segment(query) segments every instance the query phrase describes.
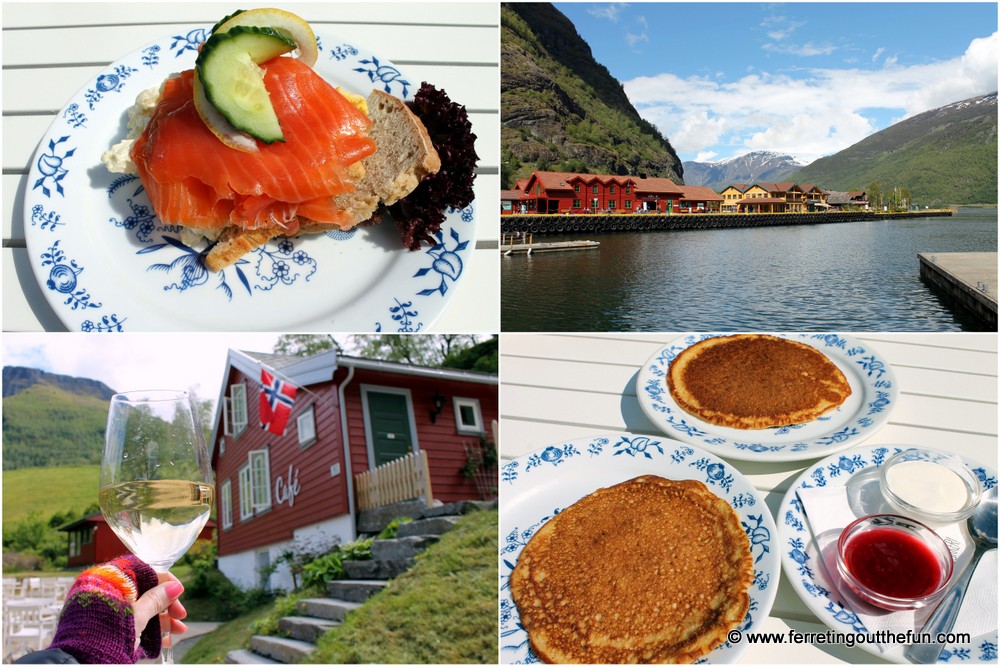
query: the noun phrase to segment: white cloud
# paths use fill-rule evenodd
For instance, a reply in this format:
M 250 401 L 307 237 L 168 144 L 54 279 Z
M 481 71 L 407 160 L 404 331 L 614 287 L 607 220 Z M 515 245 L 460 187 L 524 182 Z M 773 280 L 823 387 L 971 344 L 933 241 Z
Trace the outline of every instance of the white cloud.
M 823 55 L 829 55 L 836 51 L 837 47 L 829 43 L 819 44 L 815 44 L 811 42 L 801 44 L 778 44 L 770 43 L 764 44 L 762 48 L 766 51 L 804 57 L 809 57 Z
M 710 162 L 714 160 L 718 155 L 718 153 L 714 151 L 707 151 L 703 152 L 699 152 L 693 159 L 693 161 L 700 162 Z
M 3 336 L 4 365 L 18 365 L 38 368 L 54 373 L 99 380 L 118 392 L 140 389 L 195 389 L 200 398 L 215 400 L 218 394 L 229 348 L 266 352 L 271 352 L 278 337 L 272 334 L 130 334 L 116 336 L 97 336 L 90 334 L 22 334 L 10 333 Z
M 879 58 L 885 52 L 885 48 L 883 47 L 879 47 L 874 53 L 872 56 L 871 60 L 872 62 L 876 62 Z
M 621 10 L 629 6 L 626 2 L 601 6 L 595 5 L 587 9 L 587 12 L 593 16 L 611 21 L 617 23 L 620 19 Z
M 889 57 L 879 69 L 845 68 L 800 70 L 793 75 L 756 71 L 731 81 L 695 76 L 684 78 L 668 73 L 625 81 L 625 91 L 641 114 L 659 127 L 679 152 L 693 154 L 719 150 L 718 143 L 723 134 L 739 137 L 729 158 L 758 148 L 788 153 L 804 162 L 842 150 L 882 127 L 875 127 L 871 109 L 884 109 L 901 118 L 997 89 L 998 33 L 972 41 L 963 56 L 935 63 L 901 66 Z
M 625 39 L 630 48 L 634 48 L 639 42 L 649 42 L 647 19 L 643 16 L 636 17 L 636 22 L 639 27 L 639 31 L 634 33 L 630 31 L 626 31 Z

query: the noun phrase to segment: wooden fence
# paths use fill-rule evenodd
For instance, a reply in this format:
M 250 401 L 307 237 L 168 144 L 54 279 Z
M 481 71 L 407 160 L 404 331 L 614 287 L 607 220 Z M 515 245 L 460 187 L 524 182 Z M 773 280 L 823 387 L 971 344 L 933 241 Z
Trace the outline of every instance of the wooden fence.
M 407 500 L 423 498 L 430 507 L 433 499 L 427 454 L 421 450 L 384 464 L 374 469 L 360 473 L 355 476 L 355 487 L 357 495 L 357 509 L 360 511 Z

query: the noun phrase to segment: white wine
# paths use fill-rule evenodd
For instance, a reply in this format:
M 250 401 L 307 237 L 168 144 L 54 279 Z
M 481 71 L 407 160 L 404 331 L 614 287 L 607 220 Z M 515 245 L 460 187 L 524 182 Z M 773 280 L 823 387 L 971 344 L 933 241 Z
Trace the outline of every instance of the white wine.
M 99 502 L 107 522 L 122 541 L 135 555 L 159 572 L 164 572 L 190 548 L 209 518 L 213 502 L 214 487 L 210 484 L 179 480 L 145 480 L 105 486 L 100 491 Z

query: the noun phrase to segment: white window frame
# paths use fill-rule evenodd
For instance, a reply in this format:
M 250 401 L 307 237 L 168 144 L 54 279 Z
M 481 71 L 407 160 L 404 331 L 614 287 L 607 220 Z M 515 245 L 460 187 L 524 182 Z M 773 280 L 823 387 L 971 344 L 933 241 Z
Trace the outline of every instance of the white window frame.
M 456 426 L 458 433 L 469 434 L 482 434 L 484 430 L 482 414 L 479 400 L 474 398 L 453 397 L 453 407 L 455 415 Z M 469 407 L 473 408 L 476 424 L 463 424 L 461 407 Z
M 272 504 L 271 497 L 271 480 L 269 462 L 269 451 L 264 449 L 249 451 L 248 456 L 248 464 L 250 468 L 252 503 L 254 512 L 259 513 L 270 509 Z
M 240 521 L 245 521 L 253 517 L 253 505 L 252 498 L 253 494 L 250 467 L 249 462 L 239 469 Z
M 239 383 L 230 386 L 232 421 L 232 436 L 237 437 L 245 431 L 248 425 L 249 420 L 248 415 L 247 390 L 245 383 Z
M 231 480 L 227 479 L 222 483 L 220 490 L 220 508 L 222 528 L 224 530 L 232 528 L 233 524 Z
M 306 448 L 315 442 L 317 438 L 315 422 L 315 413 L 313 405 L 309 405 L 296 419 L 296 428 L 299 447 Z

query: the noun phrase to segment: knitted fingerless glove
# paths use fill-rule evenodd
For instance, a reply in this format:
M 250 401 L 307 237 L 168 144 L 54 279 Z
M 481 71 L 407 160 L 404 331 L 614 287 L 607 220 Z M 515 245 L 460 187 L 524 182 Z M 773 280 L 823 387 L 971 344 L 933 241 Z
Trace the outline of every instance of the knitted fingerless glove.
M 141 659 L 158 657 L 161 647 L 161 637 L 158 617 L 151 619 L 141 634 L 139 649 L 133 650 L 135 638 L 134 604 L 141 595 L 159 583 L 154 569 L 130 554 L 86 570 L 79 575 L 67 595 L 51 648 L 57 648 L 72 655 L 82 663 L 112 664 L 135 663 Z

